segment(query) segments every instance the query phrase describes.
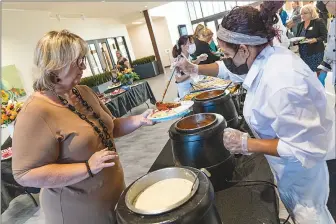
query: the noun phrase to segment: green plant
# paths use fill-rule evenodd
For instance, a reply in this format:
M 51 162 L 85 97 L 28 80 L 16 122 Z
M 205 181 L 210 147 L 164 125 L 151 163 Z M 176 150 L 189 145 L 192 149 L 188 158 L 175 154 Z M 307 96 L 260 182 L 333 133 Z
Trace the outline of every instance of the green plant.
M 105 72 L 100 74 L 87 77 L 81 79 L 80 84 L 81 85 L 86 85 L 90 87 L 98 86 L 99 85 L 107 82 L 111 80 L 112 80 L 113 76 L 111 72 Z
M 136 74 L 138 73 L 133 72 L 132 69 L 125 69 L 125 71 L 121 72 L 118 73 L 118 77 L 117 78 L 119 82 L 122 82 L 120 83 L 124 85 L 127 84 L 131 84 L 134 80 L 138 80 L 141 78 Z
M 133 61 L 132 60 L 132 65 L 135 66 L 143 64 L 145 64 L 155 61 L 155 57 L 156 56 L 152 55 L 151 56 L 140 58 Z

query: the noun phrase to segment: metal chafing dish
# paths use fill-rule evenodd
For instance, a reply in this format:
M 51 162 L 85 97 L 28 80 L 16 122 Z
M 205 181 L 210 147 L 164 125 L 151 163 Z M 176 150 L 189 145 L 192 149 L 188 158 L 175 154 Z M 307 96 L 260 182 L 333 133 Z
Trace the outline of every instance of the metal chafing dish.
M 191 198 L 192 198 L 197 190 L 199 185 L 199 181 L 197 175 L 193 171 L 183 168 L 173 167 L 169 167 L 171 168 L 167 168 L 155 171 L 144 176 L 137 180 L 129 189 L 126 194 L 125 201 L 128 208 L 132 211 L 139 214 L 146 215 L 156 215 L 164 213 L 172 210 L 182 205 L 186 202 Z M 159 210 L 155 210 L 149 211 L 136 208 L 134 205 L 139 195 L 145 190 L 149 187 L 158 182 L 167 179 L 171 178 L 180 178 L 188 180 L 193 183 L 196 178 L 196 181 L 192 190 L 189 195 L 188 195 L 180 201 L 164 209 Z
M 147 174 L 135 181 L 127 188 L 124 191 L 120 197 L 115 209 L 117 221 L 118 224 L 152 224 L 154 223 L 167 224 L 222 224 L 221 220 L 215 205 L 214 194 L 214 190 L 210 181 L 206 175 L 206 171 L 202 171 L 191 167 L 167 167 Z M 193 189 L 186 198 L 164 210 L 147 212 L 148 211 L 140 211 L 134 207 L 134 203 L 138 196 L 140 194 L 148 187 L 157 182 L 169 178 L 185 178 L 193 182 L 197 178 Z M 161 200 L 158 197 L 157 200 Z

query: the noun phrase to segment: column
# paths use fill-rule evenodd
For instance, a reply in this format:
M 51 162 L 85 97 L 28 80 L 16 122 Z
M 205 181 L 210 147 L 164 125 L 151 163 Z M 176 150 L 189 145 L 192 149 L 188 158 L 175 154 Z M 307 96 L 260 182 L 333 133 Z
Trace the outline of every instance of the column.
M 155 37 L 153 29 L 152 21 L 148 12 L 148 10 L 147 10 L 143 11 L 143 12 L 146 22 L 146 24 L 148 28 L 149 33 L 153 48 L 156 59 L 158 63 L 158 67 L 160 74 L 164 73 L 164 70 L 161 59 L 159 52 L 159 51 Z

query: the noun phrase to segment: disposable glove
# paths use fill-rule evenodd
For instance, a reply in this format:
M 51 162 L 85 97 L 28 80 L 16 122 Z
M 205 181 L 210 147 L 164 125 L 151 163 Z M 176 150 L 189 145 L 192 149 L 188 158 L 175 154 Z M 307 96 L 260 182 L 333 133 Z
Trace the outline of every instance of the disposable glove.
M 252 154 L 248 152 L 247 141 L 249 137 L 249 134 L 235 129 L 229 128 L 225 128 L 227 129 L 224 129 L 223 137 L 223 141 L 225 148 L 231 152 L 231 154 L 238 154 L 248 155 Z

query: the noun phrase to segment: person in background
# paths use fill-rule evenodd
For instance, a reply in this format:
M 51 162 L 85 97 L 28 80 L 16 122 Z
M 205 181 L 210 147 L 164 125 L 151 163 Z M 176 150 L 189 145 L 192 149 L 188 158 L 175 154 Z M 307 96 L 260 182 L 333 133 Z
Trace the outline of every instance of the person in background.
M 308 43 L 299 44 L 299 52 L 301 57 L 305 63 L 309 66 L 311 70 L 315 72 L 318 70 L 317 68 L 323 60 L 324 51 L 325 47 L 324 46 L 324 42 L 327 38 L 327 29 L 325 24 L 322 19 L 318 18 L 318 15 L 315 8 L 313 4 L 307 4 L 301 8 L 301 15 L 303 22 L 299 23 L 298 28 L 297 37 L 305 37 L 307 42 Z
M 243 115 L 253 134 L 254 138 L 239 130 L 228 128 L 224 129 L 223 142 L 227 150 L 234 154 L 250 155 L 252 153 L 260 153 L 264 154 L 275 177 L 281 199 L 296 224 L 330 224 L 335 223 L 326 205 L 329 193 L 329 175 L 326 161 L 326 157 L 329 152 L 335 152 L 335 131 L 332 127 L 335 117 L 334 111 L 328 106 L 323 87 L 319 82 L 314 72 L 295 54 L 287 48 L 272 46 L 272 40 L 278 34 L 273 25 L 277 22 L 276 14 L 284 1 L 263 1 L 264 7 L 260 11 L 250 6 L 242 6 L 234 8 L 225 16 L 217 33 L 219 45 L 223 50 L 226 57 L 223 62 L 204 65 L 194 65 L 185 60 L 179 60 L 176 66 L 186 73 L 195 73 L 216 76 L 223 66 L 231 72 L 243 77 L 243 86 L 247 91 L 244 104 Z
M 66 30 L 60 31 L 50 31 L 41 38 L 36 47 L 34 61 L 39 73 L 33 87 L 35 92 L 27 99 L 16 120 L 13 138 L 13 146 L 12 167 L 14 178 L 20 185 L 29 187 L 42 188 L 40 196 L 41 206 L 45 215 L 46 223 L 51 224 L 69 223 L 93 224 L 91 223 L 108 224 L 116 222 L 114 209 L 122 192 L 125 188 L 124 173 L 115 148 L 114 139 L 126 135 L 143 126 L 154 124 L 146 117 L 152 112 L 148 110 L 140 115 L 121 118 L 114 118 L 109 110 L 89 87 L 78 85 L 86 66 L 87 43 L 80 37 Z
M 297 35 L 297 27 L 298 25 L 301 21 L 301 17 L 300 13 L 301 9 L 299 1 L 294 1 L 292 4 L 293 11 L 289 22 L 287 24 L 291 30 L 294 37 L 295 36 Z
M 117 62 L 117 68 L 119 72 L 121 72 L 125 70 L 126 69 L 130 68 L 130 65 L 128 60 L 126 59 L 128 58 L 123 57 L 122 53 L 118 50 L 117 52 L 116 50 Z
M 199 39 L 199 36 L 201 32 L 204 28 L 207 28 L 202 24 L 198 24 L 195 29 L 194 35 L 193 36 L 195 40 L 195 38 Z M 215 53 L 219 50 L 218 49 L 213 39 L 212 39 L 210 43 L 209 42 L 210 50 Z
M 330 23 L 328 36 L 326 48 L 324 55 L 324 58 L 322 62 L 318 67 L 318 69 L 322 69 L 320 73 L 319 78 L 322 84 L 325 85 L 325 79 L 327 75 L 327 72 L 332 72 L 333 77 L 332 78 L 333 84 L 335 87 L 335 94 L 336 92 L 336 43 L 335 45 L 336 39 L 336 21 L 335 17 L 336 13 L 336 2 L 334 1 L 323 1 L 324 4 L 329 13 L 333 16 Z
M 327 43 L 324 55 L 324 59 L 318 67 L 321 71 L 319 77 L 320 81 L 324 84 L 327 73 L 332 76 L 332 83 L 334 86 L 335 94 L 336 96 L 336 21 L 335 17 L 336 13 L 336 1 L 323 1 L 328 12 L 333 16 L 330 22 Z M 327 161 L 329 172 L 330 178 L 329 176 L 330 182 L 330 193 L 327 205 L 331 213 L 336 221 L 336 154 L 331 155 L 331 160 Z M 336 107 L 336 101 L 335 104 L 334 110 Z
M 219 60 L 221 58 L 217 56 L 211 51 L 209 44 L 213 39 L 213 32 L 209 29 L 205 27 L 200 31 L 198 35 L 198 39 L 195 39 L 196 48 L 196 52 L 193 54 L 196 58 L 197 57 L 203 54 L 207 54 L 208 58 L 204 61 L 200 62 L 200 64 L 209 64 Z
M 282 8 L 284 7 L 280 8 L 279 12 L 279 16 L 280 16 L 282 24 L 285 26 L 286 26 L 286 23 L 288 19 L 288 15 L 287 12 Z
M 323 20 L 327 26 L 328 22 L 328 11 L 325 5 L 322 1 L 317 1 L 316 6 L 317 11 L 319 15 L 319 18 L 323 19 Z
M 198 24 L 195 29 L 193 36 L 194 39 L 198 39 L 199 38 L 199 34 L 201 30 L 205 28 L 206 27 L 202 24 Z
M 181 36 L 174 47 L 173 46 L 172 54 L 176 62 L 179 58 L 179 56 L 181 56 L 187 59 L 193 63 L 198 64 L 202 61 L 206 60 L 208 56 L 205 54 L 198 56 L 196 60 L 192 60 L 190 56 L 191 54 L 195 53 L 196 49 L 196 45 L 195 45 L 193 36 L 189 36 L 185 35 L 186 36 Z M 191 83 L 191 79 L 189 74 L 187 75 L 180 71 L 175 71 L 176 75 L 175 76 L 178 92 L 178 96 L 179 98 L 183 98 L 186 94 L 190 93 Z

